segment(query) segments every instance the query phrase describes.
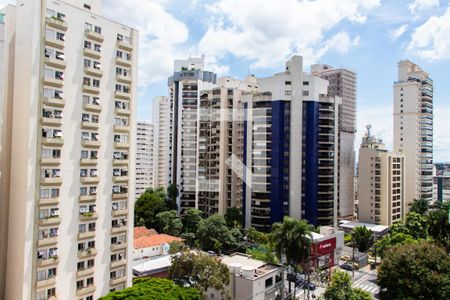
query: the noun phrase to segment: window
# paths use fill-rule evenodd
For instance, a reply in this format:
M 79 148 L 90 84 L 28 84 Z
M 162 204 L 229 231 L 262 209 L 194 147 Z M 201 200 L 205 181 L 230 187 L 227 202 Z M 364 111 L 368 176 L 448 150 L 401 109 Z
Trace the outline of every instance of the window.
M 303 91 L 302 94 L 304 96 L 309 96 L 309 94 L 310 96 L 309 91 Z
M 285 90 L 285 94 L 286 96 L 290 96 L 291 94 L 291 90 Z
M 84 3 L 84 8 L 90 10 L 91 10 L 91 5 L 85 4 Z

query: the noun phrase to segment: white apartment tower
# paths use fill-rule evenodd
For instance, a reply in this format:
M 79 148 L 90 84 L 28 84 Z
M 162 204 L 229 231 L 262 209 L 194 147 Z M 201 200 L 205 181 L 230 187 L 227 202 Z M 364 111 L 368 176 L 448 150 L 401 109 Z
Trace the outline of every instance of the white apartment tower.
M 198 155 L 199 127 L 200 91 L 210 89 L 216 85 L 216 74 L 204 70 L 205 58 L 203 55 L 201 58 L 189 58 L 186 60 L 175 60 L 174 67 L 174 74 L 168 80 L 170 102 L 173 103 L 173 141 L 172 146 L 173 156 L 170 183 L 176 184 L 179 191 L 179 196 L 177 200 L 177 204 L 181 212 L 190 208 L 198 208 Z
M 384 145 L 381 140 L 375 138 L 370 132 L 371 126 L 367 125 L 367 132 L 363 138 L 359 154 L 359 166 L 358 171 L 359 195 L 358 218 L 360 222 L 390 226 L 395 222 L 401 219 L 403 215 L 404 205 L 404 167 L 405 157 L 401 154 L 386 150 Z
M 430 202 L 432 201 L 433 189 L 433 83 L 428 73 L 421 69 L 419 66 L 408 60 L 398 62 L 398 80 L 394 84 L 394 151 L 399 152 L 405 155 L 405 197 L 404 214 L 408 212 L 408 206 L 415 199 L 423 198 Z
M 173 103 L 166 97 L 162 96 L 158 96 L 153 99 L 153 122 L 154 126 L 153 159 L 153 165 L 154 169 L 153 173 L 154 183 L 154 187 L 163 187 L 165 190 L 171 182 L 170 180 L 170 176 L 172 169 L 172 159 L 173 151 L 172 153 L 173 131 Z
M 311 73 L 329 81 L 328 94 L 331 96 L 337 96 L 342 98 L 342 105 L 340 105 L 340 114 L 338 136 L 339 141 L 338 162 L 339 167 L 338 176 L 338 183 L 337 214 L 339 218 L 353 217 L 354 213 L 354 182 L 355 156 L 354 145 L 356 129 L 356 97 L 357 91 L 356 86 L 357 80 L 357 76 L 355 72 L 351 70 L 342 68 L 337 68 L 327 65 L 316 64 L 311 67 Z
M 146 189 L 155 187 L 154 182 L 154 153 L 153 149 L 154 143 L 154 127 L 152 123 L 138 121 L 136 129 L 136 174 L 135 172 L 136 180 L 135 193 L 136 197 L 138 197 L 145 192 Z M 115 168 L 112 172 L 116 172 Z
M 2 202 L 9 201 L 7 239 L 2 239 L 2 245 L 7 245 L 6 256 L 5 285 L 0 288 L 0 298 L 19 300 L 41 299 L 94 300 L 110 291 L 131 285 L 132 271 L 128 259 L 131 255 L 133 232 L 134 183 L 135 123 L 135 105 L 138 34 L 136 30 L 101 17 L 101 0 L 19 0 L 16 7 L 10 6 L 4 11 L 7 34 L 5 41 L 8 54 L 6 61 L 8 70 L 2 95 L 9 116 L 5 119 L 6 126 L 2 128 L 2 141 L 10 147 L 10 153 L 2 153 L 2 161 L 10 160 L 10 167 L 2 168 Z

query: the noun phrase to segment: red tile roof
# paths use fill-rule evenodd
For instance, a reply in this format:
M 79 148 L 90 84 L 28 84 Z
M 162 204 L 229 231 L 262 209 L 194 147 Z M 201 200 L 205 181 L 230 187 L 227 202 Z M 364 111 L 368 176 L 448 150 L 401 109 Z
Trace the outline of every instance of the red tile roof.
M 176 241 L 183 241 L 183 239 L 165 234 L 159 234 L 153 229 L 148 229 L 142 226 L 143 227 L 134 227 L 134 248 L 136 249 L 145 248 L 162 245 L 168 243 Z

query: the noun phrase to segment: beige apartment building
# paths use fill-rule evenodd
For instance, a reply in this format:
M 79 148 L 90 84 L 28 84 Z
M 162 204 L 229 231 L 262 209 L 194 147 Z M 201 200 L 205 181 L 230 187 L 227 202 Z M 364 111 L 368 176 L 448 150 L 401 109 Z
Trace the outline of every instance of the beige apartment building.
M 150 188 L 154 188 L 154 145 L 154 125 L 148 122 L 138 121 L 136 129 L 136 155 L 135 153 L 136 160 L 136 169 L 135 194 L 136 198 L 145 192 L 146 189 Z
M 405 158 L 403 154 L 386 150 L 385 146 L 381 140 L 374 137 L 371 133 L 371 126 L 367 125 L 367 132 L 363 138 L 359 154 L 358 182 L 359 186 L 358 190 L 359 199 L 358 214 L 359 222 L 388 226 L 401 219 L 405 209 L 404 205 L 405 185 Z
M 111 291 L 131 285 L 131 265 L 128 261 L 132 250 L 132 227 L 134 200 L 135 107 L 138 31 L 102 17 L 100 0 L 18 0 L 16 6 L 9 6 L 2 11 L 4 43 L 2 65 L 2 114 L 2 133 L 1 172 L 2 187 L 1 273 L 0 299 L 36 299 L 93 300 Z
M 433 82 L 428 73 L 423 70 L 419 66 L 408 60 L 398 62 L 398 80 L 394 84 L 394 151 L 399 152 L 405 155 L 405 209 L 404 214 L 408 213 L 409 205 L 414 199 L 423 198 L 430 202 L 432 201 L 433 191 Z

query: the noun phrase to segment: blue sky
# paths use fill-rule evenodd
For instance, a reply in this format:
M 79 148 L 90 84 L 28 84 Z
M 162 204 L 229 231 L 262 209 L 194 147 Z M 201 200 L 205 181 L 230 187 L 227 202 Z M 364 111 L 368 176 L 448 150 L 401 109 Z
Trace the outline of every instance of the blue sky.
M 411 59 L 431 74 L 435 84 L 435 161 L 450 161 L 450 135 L 447 131 L 450 127 L 450 77 L 448 72 L 450 65 L 450 8 L 448 0 L 316 0 L 312 1 L 290 0 L 220 0 L 214 1 L 186 0 L 103 0 L 104 15 L 140 30 L 138 120 L 151 120 L 151 105 L 153 96 L 167 93 L 166 81 L 173 68 L 173 59 L 206 54 L 208 68 L 220 74 L 242 78 L 249 72 L 258 76 L 267 76 L 282 69 L 284 61 L 292 54 L 303 54 L 306 65 L 317 62 L 354 69 L 358 75 L 358 130 L 356 143 L 358 146 L 366 124 L 372 124 L 374 132 L 385 141 L 388 147 L 392 147 L 392 84 L 396 79 L 396 62 L 402 59 Z M 0 0 L 0 4 L 14 1 Z

